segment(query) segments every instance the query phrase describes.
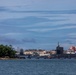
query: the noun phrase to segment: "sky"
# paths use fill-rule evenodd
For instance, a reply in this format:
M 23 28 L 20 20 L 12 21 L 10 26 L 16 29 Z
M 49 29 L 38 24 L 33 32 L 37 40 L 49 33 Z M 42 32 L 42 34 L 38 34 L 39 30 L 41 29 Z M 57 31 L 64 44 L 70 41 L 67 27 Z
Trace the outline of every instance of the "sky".
M 64 49 L 69 49 L 70 46 L 76 46 L 76 0 L 0 0 L 0 44 L 10 45 L 10 44 L 14 46 L 15 48 L 32 49 L 44 49 L 49 50 L 56 49 L 57 44 L 59 41 L 60 45 L 60 46 L 64 47 Z

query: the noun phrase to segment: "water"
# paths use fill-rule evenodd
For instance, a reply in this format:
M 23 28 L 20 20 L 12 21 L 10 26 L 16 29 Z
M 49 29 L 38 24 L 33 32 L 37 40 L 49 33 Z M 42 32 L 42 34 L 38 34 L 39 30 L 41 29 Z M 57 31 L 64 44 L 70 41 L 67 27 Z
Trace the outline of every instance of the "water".
M 30 59 L 32 60 L 28 59 L 27 60 L 23 59 L 25 60 L 0 60 L 0 75 L 76 75 L 76 59 L 48 59 L 50 60 L 46 59 Z

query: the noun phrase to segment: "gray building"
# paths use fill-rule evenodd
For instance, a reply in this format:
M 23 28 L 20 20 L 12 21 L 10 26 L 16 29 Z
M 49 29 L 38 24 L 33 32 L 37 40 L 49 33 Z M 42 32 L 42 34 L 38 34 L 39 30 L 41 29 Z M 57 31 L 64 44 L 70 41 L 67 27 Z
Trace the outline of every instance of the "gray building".
M 63 48 L 62 46 L 61 48 L 58 41 L 58 46 L 56 48 L 56 53 L 59 54 L 63 54 L 64 49 Z

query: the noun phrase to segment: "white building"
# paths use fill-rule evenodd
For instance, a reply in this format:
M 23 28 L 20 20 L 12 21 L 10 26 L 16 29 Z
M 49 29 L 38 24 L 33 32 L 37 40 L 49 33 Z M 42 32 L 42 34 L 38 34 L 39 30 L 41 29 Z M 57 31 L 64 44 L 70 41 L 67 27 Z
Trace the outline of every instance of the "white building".
M 47 52 L 44 50 L 28 50 L 24 51 L 25 56 L 26 55 L 30 54 L 33 55 L 34 53 L 38 53 L 40 55 L 41 54 L 45 54 Z
M 67 49 L 66 54 L 75 54 L 75 51 L 68 50 Z

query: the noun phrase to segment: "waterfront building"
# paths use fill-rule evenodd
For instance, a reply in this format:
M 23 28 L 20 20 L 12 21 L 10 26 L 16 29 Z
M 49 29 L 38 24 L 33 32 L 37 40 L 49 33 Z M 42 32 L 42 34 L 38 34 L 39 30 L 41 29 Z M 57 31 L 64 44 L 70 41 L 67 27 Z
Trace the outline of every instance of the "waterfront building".
M 76 47 L 75 46 L 71 46 L 69 49 L 70 51 L 75 53 L 76 55 Z
M 66 53 L 67 54 L 76 54 L 75 51 L 71 50 L 67 50 Z
M 46 52 L 47 51 L 43 50 L 38 49 L 40 50 L 31 49 L 29 50 L 25 50 L 24 53 L 26 55 L 31 55 L 36 54 L 36 53 L 40 55 L 41 54 L 45 54 Z
M 33 53 L 33 51 L 27 50 L 23 52 L 25 53 L 23 54 L 28 55 L 32 55 Z
M 51 50 L 50 53 L 52 55 L 56 54 L 56 50 Z
M 50 53 L 45 53 L 47 54 L 39 54 L 39 56 L 50 56 Z

